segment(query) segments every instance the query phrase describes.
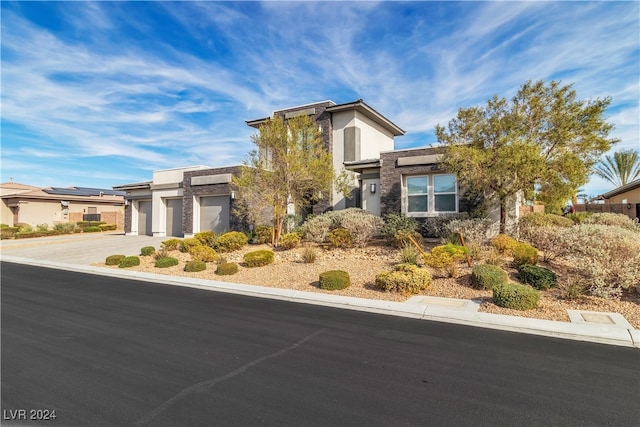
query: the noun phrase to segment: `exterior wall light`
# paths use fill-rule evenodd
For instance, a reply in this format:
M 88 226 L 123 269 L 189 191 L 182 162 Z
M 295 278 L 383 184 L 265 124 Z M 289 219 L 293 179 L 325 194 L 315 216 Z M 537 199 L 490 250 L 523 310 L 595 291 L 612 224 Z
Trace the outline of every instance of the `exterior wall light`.
M 376 185 L 375 183 L 371 183 L 370 186 L 370 191 L 371 193 L 375 193 L 376 191 Z
M 231 191 L 230 195 L 230 199 L 233 200 L 234 200 L 236 195 L 235 196 L 235 191 Z

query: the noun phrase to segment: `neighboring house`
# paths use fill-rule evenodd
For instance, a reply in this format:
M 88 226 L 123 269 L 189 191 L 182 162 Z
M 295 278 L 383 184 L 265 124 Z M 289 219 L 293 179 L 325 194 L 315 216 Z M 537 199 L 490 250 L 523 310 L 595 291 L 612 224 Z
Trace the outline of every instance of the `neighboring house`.
M 1 212 L 1 223 L 9 225 L 24 223 L 33 226 L 44 224 L 52 226 L 57 223 L 74 222 L 85 220 L 98 220 L 117 225 L 122 230 L 124 226 L 124 193 L 108 189 L 102 189 L 79 187 L 60 188 L 56 187 L 41 189 L 37 187 L 9 182 L 0 184 Z
M 604 212 L 611 212 L 622 213 L 632 218 L 636 217 L 640 219 L 640 178 L 627 184 L 614 189 L 597 197 L 604 201 L 604 205 L 601 205 Z
M 359 207 L 378 215 L 396 212 L 419 218 L 451 215 L 470 211 L 477 206 L 473 201 L 469 201 L 459 187 L 454 175 L 441 169 L 442 148 L 425 148 L 406 150 L 394 150 L 394 138 L 406 132 L 361 100 L 350 103 L 339 104 L 329 101 L 303 105 L 275 111 L 270 117 L 246 121 L 248 125 L 257 129 L 272 117 L 292 118 L 302 114 L 312 116 L 321 131 L 325 147 L 332 155 L 334 169 L 337 175 L 345 169 L 354 173 L 352 197 L 346 198 L 335 190 L 323 200 L 314 205 L 310 213 L 317 214 L 330 210 Z M 112 188 L 126 192 L 125 230 L 127 234 L 142 234 L 158 236 L 190 236 L 201 231 L 212 230 L 219 233 L 227 230 L 242 229 L 241 219 L 234 216 L 233 204 L 238 190 L 231 185 L 232 176 L 240 171 L 241 165 L 213 168 L 198 166 L 158 171 L 154 172 L 152 181 L 122 185 Z

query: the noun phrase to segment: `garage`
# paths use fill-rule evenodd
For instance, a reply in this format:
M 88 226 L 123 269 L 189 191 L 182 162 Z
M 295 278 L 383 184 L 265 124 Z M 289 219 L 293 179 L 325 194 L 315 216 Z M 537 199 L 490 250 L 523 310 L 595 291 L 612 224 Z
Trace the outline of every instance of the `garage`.
M 217 233 L 221 233 L 230 229 L 229 225 L 230 211 L 230 200 L 228 195 L 221 196 L 209 196 L 200 198 L 200 231 L 213 231 Z
M 138 202 L 138 235 L 152 235 L 152 200 L 144 200 Z
M 182 198 L 178 198 L 174 199 L 165 199 L 166 211 L 166 232 L 168 236 L 182 237 L 183 235 L 182 216 L 183 218 L 183 202 Z

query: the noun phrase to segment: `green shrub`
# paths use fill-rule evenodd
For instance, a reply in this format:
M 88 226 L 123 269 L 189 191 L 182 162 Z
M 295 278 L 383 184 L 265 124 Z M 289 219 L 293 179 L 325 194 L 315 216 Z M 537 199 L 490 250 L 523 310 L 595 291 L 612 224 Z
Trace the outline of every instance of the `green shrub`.
M 477 289 L 493 289 L 494 287 L 508 282 L 508 274 L 500 268 L 490 264 L 476 265 L 472 270 L 471 281 L 472 286 Z
M 238 272 L 238 266 L 236 263 L 228 262 L 224 262 L 226 263 L 219 264 L 215 270 L 215 274 L 220 275 L 232 275 Z
M 501 307 L 518 310 L 527 310 L 537 308 L 539 303 L 539 292 L 529 286 L 514 284 L 516 283 L 506 283 L 493 288 L 493 300 L 495 304 Z
M 422 245 L 423 239 L 420 233 L 416 231 L 404 230 L 399 230 L 395 235 L 392 241 L 392 246 L 397 248 L 401 248 L 408 245 L 414 245 L 413 241 L 419 245 Z
M 102 231 L 113 231 L 117 229 L 117 225 L 115 224 L 101 224 L 99 226 Z
M 49 229 L 49 225 L 45 223 L 41 224 L 36 225 L 36 231 L 48 231 Z
M 181 239 L 173 238 L 165 241 L 161 242 L 161 248 L 168 251 L 176 250 L 180 247 L 181 243 Z
M 312 263 L 316 262 L 317 254 L 315 249 L 310 247 L 305 247 L 303 251 L 301 256 L 304 263 Z
M 79 228 L 82 228 L 90 226 L 92 224 L 88 221 L 79 221 L 76 223 Z
M 192 256 L 193 260 L 197 260 L 205 262 L 216 262 L 219 257 L 216 251 L 212 247 L 201 245 L 197 245 L 199 246 L 194 246 L 189 249 L 189 254 Z
M 76 223 L 68 223 L 62 222 L 54 224 L 54 225 L 53 229 L 61 233 L 62 234 L 70 234 L 76 231 Z
M 324 243 L 330 231 L 337 228 L 343 228 L 349 231 L 351 235 L 353 244 L 362 248 L 374 236 L 383 223 L 379 217 L 367 211 L 357 208 L 349 208 L 336 211 L 331 211 L 309 218 L 300 228 L 300 233 L 304 239 L 318 243 Z
M 511 251 L 513 255 L 515 265 L 518 266 L 526 264 L 533 265 L 537 264 L 539 255 L 537 249 L 530 245 L 526 243 L 518 242 L 518 244 L 514 245 Z
M 569 214 L 565 216 L 567 218 L 571 220 L 576 224 L 578 224 L 583 223 L 586 219 L 592 215 L 592 213 L 588 212 L 574 212 L 576 213 Z
M 201 246 L 202 244 L 199 239 L 193 238 L 184 238 L 180 243 L 178 247 L 178 251 L 185 253 L 189 253 L 190 249 L 196 246 Z
M 396 213 L 391 213 L 384 216 L 383 219 L 384 224 L 380 229 L 380 233 L 387 241 L 391 245 L 399 247 L 399 245 L 395 238 L 397 233 L 401 231 L 411 233 L 416 232 L 418 227 L 417 220 L 413 217 L 408 217 L 404 215 Z
M 273 235 L 273 227 L 265 225 L 259 225 L 255 227 L 254 232 L 253 242 L 257 244 L 271 244 Z
M 191 260 L 185 264 L 184 271 L 187 272 L 195 272 L 204 271 L 206 268 L 206 264 L 204 261 L 198 260 Z
M 111 266 L 115 265 L 119 265 L 120 261 L 124 258 L 125 258 L 125 255 L 110 255 L 112 256 L 108 256 L 105 261 L 105 264 Z
M 491 240 L 491 246 L 495 248 L 503 254 L 507 253 L 511 253 L 513 247 L 518 244 L 518 241 L 509 236 L 505 234 L 499 234 Z
M 15 236 L 15 231 L 11 231 L 10 229 L 6 228 L 0 230 L 0 240 L 11 239 L 13 239 Z
M 137 256 L 128 256 L 121 259 L 118 265 L 121 268 L 125 268 L 135 266 L 139 266 L 140 264 L 140 258 Z
M 600 225 L 615 226 L 626 229 L 640 232 L 640 227 L 637 219 L 632 219 L 627 216 L 623 214 L 609 213 L 595 213 L 584 219 L 583 224 L 589 224 Z
M 353 246 L 353 239 L 348 229 L 342 228 L 337 228 L 331 231 L 330 231 L 327 237 L 332 247 L 337 248 L 348 248 Z
M 96 232 L 100 232 L 103 230 L 99 227 L 101 226 L 88 226 L 83 228 L 83 232 L 86 233 Z
M 240 249 L 248 243 L 248 239 L 246 235 L 240 232 L 233 231 L 225 233 L 218 237 L 216 244 L 216 249 L 221 252 L 231 252 Z
M 2 230 L 6 228 L 11 227 L 7 224 L 2 223 L 1 225 L 0 223 L 0 230 Z
M 471 218 L 469 219 L 453 219 L 443 225 L 443 227 L 449 234 L 451 239 L 453 239 L 456 243 L 459 242 L 459 237 L 457 233 L 462 233 L 466 245 L 470 247 L 476 246 L 479 247 L 485 245 L 490 237 L 497 236 L 499 229 L 499 224 L 497 221 L 487 218 Z
M 570 227 L 574 225 L 574 222 L 570 219 L 559 215 L 547 213 L 541 213 L 537 212 L 522 216 L 519 220 L 519 226 L 522 227 L 553 226 L 566 227 Z
M 154 254 L 155 252 L 155 247 L 151 246 L 144 246 L 146 247 L 142 247 L 140 252 L 141 254 L 141 256 L 150 256 Z
M 339 290 L 344 289 L 350 285 L 350 278 L 349 274 L 345 271 L 339 270 L 332 270 L 321 273 L 319 276 L 319 284 L 321 289 L 330 290 Z
M 201 245 L 208 246 L 212 248 L 215 246 L 216 238 L 216 234 L 212 231 L 205 231 L 201 232 L 195 233 L 194 238 L 195 238 L 199 241 Z
M 296 232 L 289 232 L 291 233 L 284 234 L 280 239 L 279 245 L 284 248 L 287 249 L 292 249 L 298 246 L 299 246 L 301 240 L 300 235 Z
M 401 264 L 406 264 L 419 265 L 420 253 L 414 245 L 410 243 L 403 246 L 400 251 L 399 258 Z
M 432 283 L 432 277 L 428 270 L 416 266 L 411 264 L 399 264 L 394 267 L 394 271 L 388 272 L 383 272 L 377 275 L 375 279 L 375 283 L 378 288 L 384 291 L 389 291 L 398 292 L 406 295 L 411 294 L 416 294 L 425 289 Z
M 160 268 L 167 268 L 173 266 L 175 266 L 179 264 L 179 260 L 177 258 L 171 257 L 161 257 L 163 258 L 158 258 L 155 263 L 155 267 Z
M 103 221 L 89 221 L 88 224 L 90 226 L 98 226 L 98 227 L 107 223 Z
M 270 264 L 274 262 L 274 252 L 270 250 L 259 250 L 246 253 L 243 257 L 245 264 L 249 267 L 257 267 L 264 266 Z
M 32 226 L 30 224 L 24 223 L 19 223 L 15 224 L 15 227 L 18 227 L 18 232 L 32 232 L 33 230 Z
M 518 267 L 518 276 L 521 282 L 531 286 L 539 290 L 547 290 L 557 285 L 557 275 L 551 270 L 538 266 L 525 264 Z
M 423 255 L 424 263 L 430 267 L 446 271 L 450 277 L 457 277 L 457 266 L 460 261 L 467 257 L 469 250 L 468 248 L 460 245 L 456 245 L 448 242 L 447 244 L 434 247 L 430 253 Z

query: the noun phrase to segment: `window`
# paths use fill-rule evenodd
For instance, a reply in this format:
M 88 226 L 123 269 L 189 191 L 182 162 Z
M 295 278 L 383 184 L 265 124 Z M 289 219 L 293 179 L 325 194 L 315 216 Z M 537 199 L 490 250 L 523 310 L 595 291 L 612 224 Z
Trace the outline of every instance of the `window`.
M 427 216 L 436 215 L 443 213 L 457 212 L 457 184 L 454 175 L 448 174 L 440 174 L 436 175 L 408 176 L 405 179 L 406 198 L 403 201 L 403 211 L 410 216 Z

